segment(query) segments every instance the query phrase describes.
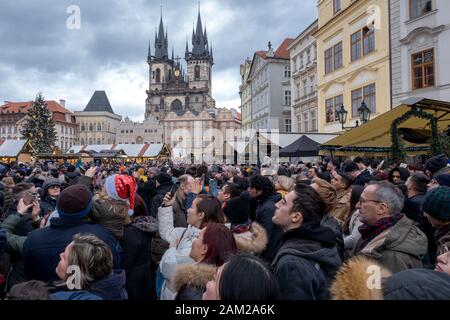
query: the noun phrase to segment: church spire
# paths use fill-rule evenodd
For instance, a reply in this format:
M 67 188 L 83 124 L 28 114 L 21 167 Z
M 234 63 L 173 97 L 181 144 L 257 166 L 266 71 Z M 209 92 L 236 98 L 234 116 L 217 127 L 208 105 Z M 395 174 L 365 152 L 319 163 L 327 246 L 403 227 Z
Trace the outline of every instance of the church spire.
M 148 55 L 147 60 L 148 62 L 151 61 L 151 41 L 149 41 L 148 51 Z
M 164 26 L 162 12 L 162 5 L 161 7 L 161 14 L 158 32 L 157 33 L 155 37 L 155 58 L 158 59 L 167 59 L 168 57 L 168 39 L 167 32 L 168 31 L 164 32 Z
M 192 51 L 193 55 L 201 56 L 206 55 L 208 55 L 207 44 L 207 39 L 206 26 L 204 30 L 203 30 L 201 17 L 200 8 L 200 1 L 199 4 L 197 22 L 195 33 L 193 31 L 193 39 L 192 44 L 193 46 Z

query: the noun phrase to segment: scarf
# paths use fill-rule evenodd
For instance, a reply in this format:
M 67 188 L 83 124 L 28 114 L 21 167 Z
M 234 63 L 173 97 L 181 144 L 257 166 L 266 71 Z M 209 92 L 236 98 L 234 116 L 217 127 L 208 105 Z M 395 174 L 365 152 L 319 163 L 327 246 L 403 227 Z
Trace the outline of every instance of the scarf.
M 358 229 L 361 235 L 362 240 L 359 246 L 358 251 L 362 250 L 365 246 L 377 236 L 387 229 L 391 227 L 397 223 L 403 216 L 403 214 L 395 214 L 397 215 L 390 216 L 379 220 L 373 225 L 362 224 Z
M 231 228 L 230 229 L 233 234 L 239 234 L 244 233 L 250 230 L 251 225 L 251 221 L 249 218 L 245 223 L 241 224 L 231 224 Z

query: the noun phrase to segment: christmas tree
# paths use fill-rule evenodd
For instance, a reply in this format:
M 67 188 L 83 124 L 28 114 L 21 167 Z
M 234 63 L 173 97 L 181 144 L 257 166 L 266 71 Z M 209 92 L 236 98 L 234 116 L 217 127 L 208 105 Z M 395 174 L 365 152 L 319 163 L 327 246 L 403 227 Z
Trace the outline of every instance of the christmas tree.
M 55 125 L 50 111 L 47 106 L 41 93 L 39 93 L 28 112 L 28 114 L 24 128 L 21 133 L 24 139 L 29 140 L 34 149 L 39 153 L 52 153 L 54 145 L 57 139 L 56 134 Z

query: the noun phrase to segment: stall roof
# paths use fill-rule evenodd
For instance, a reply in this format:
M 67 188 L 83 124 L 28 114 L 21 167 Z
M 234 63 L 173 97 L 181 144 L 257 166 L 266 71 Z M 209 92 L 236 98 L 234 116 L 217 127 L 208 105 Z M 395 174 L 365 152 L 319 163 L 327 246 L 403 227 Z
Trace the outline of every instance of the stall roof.
M 293 143 L 301 137 L 306 136 L 317 143 L 322 144 L 330 140 L 339 136 L 339 134 L 317 133 L 278 133 L 278 137 L 274 134 L 270 135 L 269 133 L 265 132 L 261 132 L 262 137 L 269 140 L 283 148 Z
M 404 101 L 397 107 L 358 127 L 351 130 L 342 135 L 328 141 L 321 146 L 321 149 L 330 150 L 340 150 L 345 151 L 346 149 L 357 148 L 364 152 L 364 148 L 380 148 L 380 152 L 386 152 L 391 146 L 391 137 L 390 130 L 392 122 L 413 108 L 417 107 L 426 112 L 434 115 L 438 120 L 438 126 L 440 131 L 445 131 L 449 128 L 450 122 L 450 103 L 422 98 L 411 98 Z M 411 117 L 399 125 L 399 128 L 411 128 L 409 129 L 431 130 L 429 120 L 415 117 Z M 405 148 L 420 147 L 427 148 L 429 144 L 415 144 L 410 142 L 404 141 Z
M 27 143 L 27 140 L 0 140 L 0 157 L 17 157 L 22 151 Z
M 151 144 L 147 150 L 145 151 L 144 156 L 145 157 L 157 157 L 163 150 L 164 144 Z
M 123 150 L 124 154 L 132 158 L 137 158 L 144 157 L 142 158 L 151 157 L 156 157 L 164 150 L 165 144 L 113 144 L 109 145 L 76 145 L 71 147 L 65 154 L 76 154 L 84 151 L 86 152 L 93 151 L 98 152 L 102 152 L 108 151 L 113 152 Z
M 302 135 L 301 137 L 291 144 L 283 148 L 279 152 L 280 157 L 310 157 L 318 155 L 318 149 L 320 145 L 319 143 L 311 139 L 305 135 Z

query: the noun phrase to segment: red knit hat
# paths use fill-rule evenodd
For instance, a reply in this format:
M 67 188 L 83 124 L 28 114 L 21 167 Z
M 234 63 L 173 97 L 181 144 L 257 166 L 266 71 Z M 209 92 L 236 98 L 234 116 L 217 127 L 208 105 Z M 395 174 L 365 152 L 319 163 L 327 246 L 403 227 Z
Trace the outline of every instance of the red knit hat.
M 131 217 L 134 213 L 134 209 L 136 190 L 137 189 L 136 184 L 135 178 L 131 176 L 119 174 L 118 175 L 114 175 L 107 178 L 105 182 L 105 188 L 108 195 L 112 198 L 116 200 L 128 200 L 130 209 L 128 213 Z

